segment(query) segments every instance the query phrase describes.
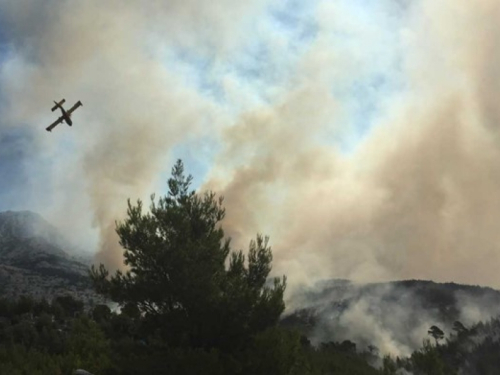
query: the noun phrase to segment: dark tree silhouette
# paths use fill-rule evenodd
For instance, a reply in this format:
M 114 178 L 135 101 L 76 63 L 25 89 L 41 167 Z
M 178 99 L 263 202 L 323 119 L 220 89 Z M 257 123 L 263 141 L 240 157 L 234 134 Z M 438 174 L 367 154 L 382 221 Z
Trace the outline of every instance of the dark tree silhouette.
M 428 334 L 432 336 L 435 340 L 436 341 L 436 345 L 438 345 L 438 341 L 444 338 L 444 332 L 438 327 L 434 325 L 433 326 L 432 325 L 428 331 Z
M 235 351 L 248 344 L 253 335 L 275 325 L 284 309 L 283 296 L 286 278 L 277 278 L 269 285 L 267 279 L 271 270 L 272 255 L 267 238 L 260 236 L 251 241 L 247 257 L 240 251 L 231 251 L 230 240 L 225 238 L 221 224 L 225 211 L 222 205 L 223 199 L 210 192 L 201 195 L 189 190 L 192 180 L 192 176 L 185 176 L 183 164 L 179 159 L 172 170 L 172 177 L 168 180 L 169 194 L 156 200 L 153 194 L 149 212 L 143 213 L 143 204 L 139 199 L 135 205 L 128 202 L 128 216 L 124 222 L 116 224 L 128 271 L 124 272 L 118 271 L 110 277 L 106 268 L 101 264 L 99 268 L 92 267 L 90 274 L 96 290 L 122 305 L 136 305 L 145 322 L 144 326 L 157 330 L 169 345 L 186 345 L 197 348 L 218 348 Z

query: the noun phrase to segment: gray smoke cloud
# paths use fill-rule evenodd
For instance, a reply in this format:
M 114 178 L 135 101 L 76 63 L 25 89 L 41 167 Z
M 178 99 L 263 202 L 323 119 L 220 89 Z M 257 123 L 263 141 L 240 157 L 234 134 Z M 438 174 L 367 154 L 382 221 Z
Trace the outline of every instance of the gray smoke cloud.
M 497 272 L 500 261 L 498 222 L 500 218 L 498 129 L 500 4 L 494 0 L 486 0 L 477 5 L 464 0 L 381 1 L 368 14 L 351 8 L 355 3 L 318 1 L 304 11 L 304 19 L 276 15 L 282 29 L 267 29 L 259 23 L 268 9 L 279 5 L 273 1 L 256 0 L 239 4 L 225 0 L 207 3 L 198 0 L 137 2 L 15 1 L 0 0 L 0 41 L 5 47 L 0 66 L 2 119 L 0 131 L 7 134 L 13 127 L 36 135 L 29 142 L 40 158 L 30 157 L 23 186 L 30 186 L 27 202 L 33 202 L 49 219 L 68 233 L 78 232 L 82 243 L 96 235 L 98 260 L 119 268 L 122 254 L 114 230 L 114 221 L 124 216 L 126 198 L 146 198 L 163 185 L 162 177 L 170 168 L 173 150 L 191 140 L 210 139 L 219 145 L 203 186 L 224 195 L 228 215 L 224 224 L 237 247 L 245 247 L 257 231 L 272 235 L 275 274 L 287 274 L 291 284 L 310 283 L 322 278 L 345 277 L 361 281 L 420 278 L 500 286 Z M 85 106 L 75 113 L 75 132 L 54 131 L 49 137 L 43 129 L 54 117 L 48 110 L 52 101 L 64 97 L 70 102 L 81 100 Z M 243 46 L 253 51 L 252 58 L 238 56 Z M 231 69 L 244 71 L 245 80 L 236 80 Z M 98 231 L 75 229 L 88 228 L 90 222 Z M 216 99 L 210 90 L 223 92 Z M 352 140 L 346 152 L 342 143 Z M 301 30 L 300 22 L 311 25 Z M 184 59 L 190 64 L 173 64 Z
M 27 129 L 40 149 L 38 157 L 55 160 L 50 167 L 35 170 L 33 158 L 25 173 L 33 175 L 28 181 L 30 198 L 23 201 L 32 203 L 70 236 L 82 241 L 84 245 L 95 246 L 88 238 L 96 235 L 87 229 L 90 223 L 97 228 L 98 260 L 114 268 L 121 266 L 122 260 L 114 222 L 124 217 L 127 198 L 144 198 L 154 191 L 161 173 L 168 169 L 170 153 L 175 146 L 183 141 L 208 135 L 224 123 L 224 114 L 216 109 L 213 103 L 185 81 L 186 77 L 170 66 L 165 48 L 198 49 L 201 55 L 208 53 L 225 56 L 241 38 L 246 20 L 262 6 L 263 2 L 255 1 L 231 7 L 225 0 L 208 3 L 200 1 L 138 2 L 124 4 L 120 1 L 100 2 L 57 1 L 39 2 L 26 0 L 17 2 L 0 1 L 2 45 L 6 46 L 1 70 L 3 115 L 1 129 L 5 134 L 15 127 Z M 53 101 L 65 97 L 69 105 L 79 99 L 85 105 L 75 113 L 75 131 L 69 135 L 59 126 L 49 136 L 43 129 L 56 117 L 48 111 Z M 48 203 L 49 196 L 56 196 Z
M 365 282 L 412 278 L 500 286 L 500 145 L 500 3 L 496 0 L 457 0 L 379 1 L 373 4 L 344 1 L 284 2 L 260 0 L 242 2 L 189 0 L 133 2 L 118 1 L 0 0 L 0 207 L 38 211 L 80 246 L 97 252 L 96 260 L 112 268 L 123 268 L 121 251 L 114 229 L 116 220 L 124 218 L 127 198 L 148 199 L 150 193 L 164 189 L 165 176 L 182 146 L 205 167 L 201 189 L 212 189 L 224 196 L 227 216 L 223 225 L 236 248 L 245 248 L 257 232 L 270 235 L 274 254 L 273 273 L 288 275 L 288 310 L 302 307 L 302 301 L 293 299 L 295 289 L 322 279 L 345 278 Z M 326 308 L 316 340 L 329 340 L 332 335 L 378 346 L 384 352 L 405 355 L 420 344 L 431 324 L 440 324 L 436 316 L 405 295 L 393 308 L 389 320 L 373 309 L 375 299 L 395 291 L 382 289 L 374 297 L 359 299 L 332 328 Z M 50 112 L 51 102 L 65 97 L 69 105 L 80 99 L 84 105 L 75 112 L 73 129 L 61 125 L 49 134 L 44 129 L 56 116 Z M 496 307 L 458 295 L 464 324 L 491 317 Z M 420 324 L 409 331 L 402 326 L 409 314 L 419 314 Z
M 325 83 L 344 75 L 339 81 L 365 74 L 357 59 L 357 55 L 384 52 L 384 48 L 372 50 L 369 43 L 378 37 L 370 25 L 341 22 L 335 5 L 326 3 L 319 10 L 320 28 L 341 28 L 347 34 L 366 36 L 366 40 L 340 58 L 334 49 L 325 49 L 320 37 L 302 58 L 293 90 L 282 96 L 280 103 L 246 113 L 225 135 L 226 150 L 218 162 L 227 172 L 217 171 L 212 184 L 225 195 L 228 214 L 227 223 L 234 238 L 242 247 L 251 231 L 271 233 L 274 245 L 275 271 L 291 275 L 291 282 L 311 283 L 315 280 L 334 276 L 362 281 L 414 278 L 499 286 L 500 198 L 498 191 L 500 180 L 498 129 L 499 66 L 500 4 L 496 1 L 486 1 L 476 4 L 464 1 L 420 1 L 400 11 L 398 27 L 390 31 L 397 44 L 387 47 L 400 52 L 395 58 L 396 74 L 407 78 L 401 88 L 381 100 L 374 126 L 355 150 L 347 154 L 322 142 L 330 135 L 343 135 L 333 124 L 343 122 L 342 105 Z

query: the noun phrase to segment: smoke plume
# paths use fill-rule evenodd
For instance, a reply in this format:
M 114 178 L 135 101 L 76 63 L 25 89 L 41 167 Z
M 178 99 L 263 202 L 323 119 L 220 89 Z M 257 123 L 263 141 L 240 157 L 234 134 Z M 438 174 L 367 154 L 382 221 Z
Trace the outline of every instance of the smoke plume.
M 121 254 L 113 224 L 124 217 L 127 198 L 144 198 L 164 188 L 164 177 L 180 150 L 202 145 L 188 152 L 203 176 L 202 186 L 224 195 L 227 212 L 225 226 L 236 247 L 244 248 L 257 231 L 272 236 L 275 274 L 287 274 L 291 284 L 310 283 L 322 278 L 341 277 L 362 281 L 414 278 L 500 286 L 497 271 L 500 265 L 500 162 L 499 131 L 500 109 L 500 2 L 491 0 L 472 3 L 466 0 L 421 0 L 413 2 L 386 0 L 370 5 L 349 1 L 282 2 L 259 0 L 236 4 L 227 0 L 209 1 L 103 2 L 0 0 L 0 140 L 15 134 L 33 150 L 19 166 L 0 169 L 19 172 L 2 205 L 37 209 L 71 236 L 77 232 L 83 245 L 98 248 L 98 259 L 115 268 L 121 266 Z M 50 103 L 65 97 L 69 105 L 80 99 L 84 105 L 75 112 L 73 129 L 61 125 L 49 134 L 43 130 L 54 118 Z M 6 164 L 15 153 L 14 147 L 2 152 Z M 23 198 L 13 199 L 13 191 L 23 192 Z
M 498 190 L 500 175 L 498 132 L 500 81 L 500 43 L 500 3 L 488 0 L 476 5 L 466 1 L 419 1 L 410 6 L 394 8 L 388 17 L 399 19 L 389 37 L 372 32 L 373 25 L 360 25 L 340 19 L 335 5 L 325 3 L 318 11 L 319 30 L 339 29 L 346 34 L 359 36 L 361 41 L 355 48 L 346 47 L 347 56 L 338 56 L 339 50 L 327 50 L 320 36 L 302 56 L 292 89 L 275 103 L 244 114 L 234 126 L 224 132 L 225 150 L 217 164 L 226 172 L 218 171 L 214 180 L 226 199 L 228 225 L 234 238 L 243 247 L 250 231 L 271 233 L 274 244 L 275 272 L 292 275 L 291 282 L 310 282 L 331 276 L 364 281 L 415 278 L 500 286 L 497 269 L 500 262 L 500 197 Z M 341 137 L 346 130 L 342 104 L 331 88 L 379 70 L 377 66 L 359 66 L 359 56 L 386 52 L 383 46 L 375 50 L 369 45 L 374 39 L 392 41 L 394 82 L 391 90 L 373 89 L 381 96 L 372 127 L 358 144 L 346 153 L 328 143 L 324 139 Z M 377 54 L 368 64 L 377 64 L 392 57 Z
M 119 1 L 102 2 L 51 1 L 42 3 L 34 1 L 0 1 L 2 32 L 6 47 L 1 71 L 3 108 L 2 130 L 7 133 L 10 127 L 27 128 L 36 135 L 33 143 L 40 145 L 42 157 L 55 160 L 54 165 L 35 171 L 33 159 L 26 173 L 39 175 L 30 179 L 30 194 L 35 190 L 37 208 L 45 213 L 71 237 L 74 232 L 82 231 L 92 237 L 92 232 L 83 230 L 90 224 L 97 229 L 99 251 L 97 259 L 114 268 L 122 266 L 121 252 L 115 232 L 115 221 L 124 217 L 127 198 L 143 198 L 153 192 L 160 174 L 168 168 L 169 154 L 174 146 L 187 139 L 205 136 L 225 122 L 211 102 L 186 83 L 185 77 L 168 64 L 169 56 L 165 49 L 200 48 L 202 53 L 226 54 L 238 38 L 238 32 L 228 32 L 261 5 L 256 1 L 229 8 L 224 0 L 210 5 L 200 1 L 149 2 L 124 4 Z M 42 130 L 56 117 L 42 113 L 52 106 L 52 100 L 59 100 L 64 97 L 70 105 L 80 99 L 84 105 L 74 113 L 74 133 L 67 135 L 61 125 L 49 135 Z M 53 205 L 41 204 L 40 198 L 46 200 L 53 195 Z M 36 185 L 48 186 L 44 196 Z

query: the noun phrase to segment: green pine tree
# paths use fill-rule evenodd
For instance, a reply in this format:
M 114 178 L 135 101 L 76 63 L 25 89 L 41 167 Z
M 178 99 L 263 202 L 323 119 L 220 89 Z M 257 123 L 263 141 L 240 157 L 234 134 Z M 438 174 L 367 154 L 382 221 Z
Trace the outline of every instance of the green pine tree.
M 172 170 L 172 176 L 168 181 L 169 193 L 157 200 L 153 194 L 149 211 L 144 213 L 143 204 L 139 199 L 135 205 L 128 202 L 127 218 L 116 226 L 128 270 L 124 272 L 119 271 L 110 276 L 108 271 L 102 263 L 99 268 L 92 267 L 90 273 L 95 289 L 123 306 L 136 305 L 144 320 L 143 329 L 149 327 L 169 345 L 230 351 L 237 351 L 247 346 L 255 334 L 275 325 L 284 309 L 283 295 L 286 283 L 285 277 L 276 279 L 269 285 L 268 277 L 271 270 L 272 254 L 267 239 L 260 236 L 251 242 L 247 258 L 242 251 L 233 252 L 221 226 L 225 214 L 222 198 L 217 198 L 213 192 L 199 194 L 189 189 L 193 178 L 184 174 L 183 164 L 179 159 Z

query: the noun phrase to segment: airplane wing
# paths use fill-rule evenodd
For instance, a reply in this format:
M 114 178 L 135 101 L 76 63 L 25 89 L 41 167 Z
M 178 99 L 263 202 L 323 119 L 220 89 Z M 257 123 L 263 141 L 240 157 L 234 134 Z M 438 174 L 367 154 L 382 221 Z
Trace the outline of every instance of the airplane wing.
M 65 104 L 65 100 L 64 98 L 57 104 L 62 105 L 64 102 Z M 59 107 L 56 105 L 52 108 L 50 109 L 53 111 L 54 111 Z
M 80 106 L 82 106 L 81 100 L 80 102 L 79 100 L 76 104 L 67 111 L 68 115 L 70 114 Z
M 51 130 L 59 124 L 62 123 L 63 119 L 63 117 L 59 117 L 58 119 L 45 129 L 50 132 Z

